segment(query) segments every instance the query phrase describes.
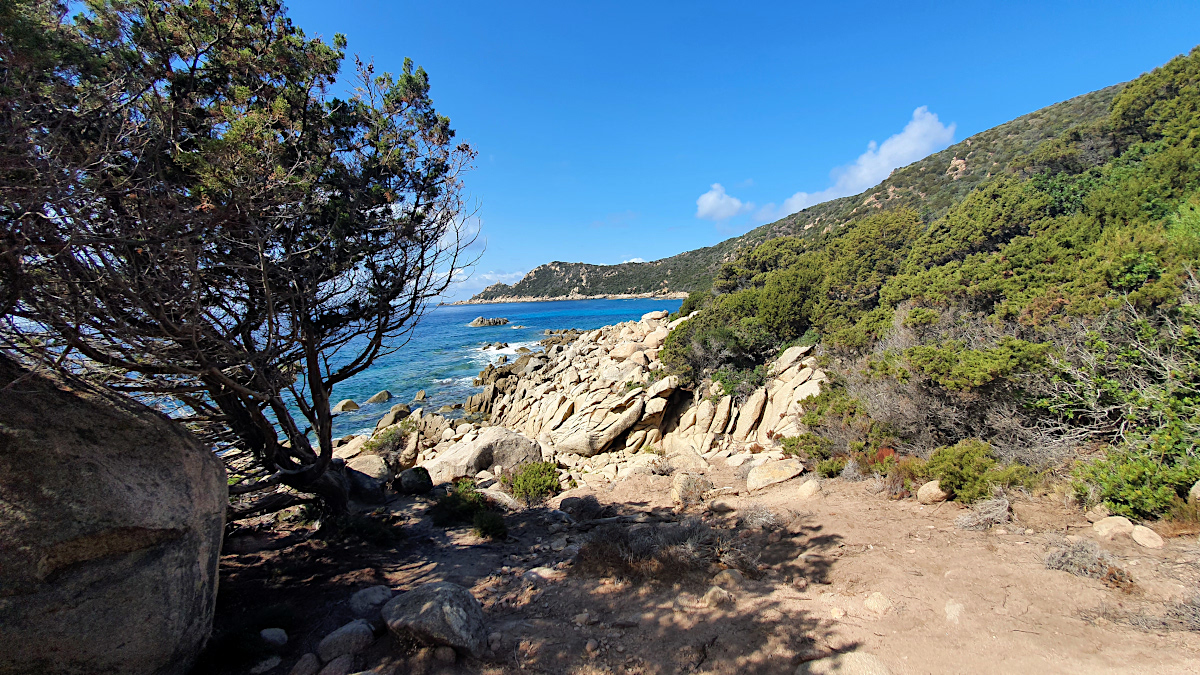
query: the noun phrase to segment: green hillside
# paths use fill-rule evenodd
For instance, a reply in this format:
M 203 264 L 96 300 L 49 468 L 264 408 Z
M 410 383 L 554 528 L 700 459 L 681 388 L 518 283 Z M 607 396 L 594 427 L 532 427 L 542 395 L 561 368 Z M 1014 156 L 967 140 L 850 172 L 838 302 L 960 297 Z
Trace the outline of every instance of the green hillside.
M 702 310 L 670 335 L 660 356 L 673 373 L 693 381 L 711 377 L 741 396 L 765 382 L 762 365 L 779 349 L 794 343 L 813 343 L 839 379 L 805 407 L 807 431 L 787 446 L 833 470 L 883 477 L 893 494 L 902 494 L 932 476 L 946 481 L 964 502 L 986 496 L 996 486 L 1036 484 L 1034 469 L 1071 475 L 1077 500 L 1132 517 L 1200 518 L 1196 504 L 1185 501 L 1200 475 L 1200 282 L 1200 58 L 1200 47 L 1125 85 L 1083 97 L 974 137 L 960 146 L 901 170 L 869 195 L 824 204 L 773 227 L 778 234 L 721 266 L 710 289 L 690 295 L 682 311 Z M 960 179 L 947 181 L 945 169 L 954 155 L 967 161 Z
M 1008 171 L 1013 161 L 1025 156 L 1046 139 L 1056 137 L 1072 125 L 1091 122 L 1106 116 L 1111 101 L 1123 85 L 1117 85 L 1044 108 L 978 134 L 895 172 L 879 185 L 861 194 L 824 202 L 721 243 L 651 262 L 613 265 L 555 262 L 537 267 L 515 285 L 494 284 L 472 298 L 476 301 L 507 297 L 551 297 L 573 294 L 591 295 L 667 291 L 690 291 L 707 288 L 722 264 L 733 260 L 738 254 L 772 238 L 785 235 L 811 237 L 841 227 L 853 219 L 877 209 L 913 208 L 929 223 L 939 217 L 981 183 L 999 172 Z

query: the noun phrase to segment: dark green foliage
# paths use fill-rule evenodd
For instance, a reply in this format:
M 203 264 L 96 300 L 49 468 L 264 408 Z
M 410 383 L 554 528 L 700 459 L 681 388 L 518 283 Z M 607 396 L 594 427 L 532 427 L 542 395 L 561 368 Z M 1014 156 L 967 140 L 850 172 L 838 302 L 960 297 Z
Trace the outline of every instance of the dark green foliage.
M 784 452 L 791 455 L 800 456 L 812 460 L 826 460 L 830 455 L 833 444 L 830 440 L 820 435 L 809 432 L 804 432 L 798 436 L 785 438 L 782 440 Z
M 990 496 L 994 487 L 1005 487 L 1028 484 L 1032 478 L 1031 471 L 1019 465 L 1000 466 L 991 453 L 991 447 L 985 442 L 968 438 L 952 446 L 940 448 L 934 452 L 924 469 L 930 476 L 939 481 L 939 487 L 957 501 L 967 503 Z
M 953 340 L 935 345 L 913 347 L 905 350 L 904 356 L 913 369 L 927 376 L 931 381 L 947 389 L 964 390 L 981 387 L 1016 373 L 1029 373 L 1044 367 L 1050 345 L 1030 343 L 1016 338 L 1005 337 L 996 348 L 970 349 L 961 341 Z
M 501 475 L 501 481 L 507 491 L 515 497 L 527 504 L 539 503 L 558 492 L 560 488 L 556 462 L 532 462 L 519 466 L 514 473 Z
M 843 456 L 839 456 L 819 461 L 817 468 L 817 472 L 822 476 L 828 478 L 835 478 L 844 470 L 848 462 L 847 458 Z
M 507 538 L 508 532 L 504 518 L 501 514 L 490 511 L 481 511 L 476 513 L 473 520 L 474 530 L 478 536 L 496 540 L 503 540 Z
M 482 494 L 476 490 L 474 480 L 463 478 L 455 481 L 448 492 L 438 497 L 433 507 L 430 508 L 429 513 L 434 524 L 440 526 L 446 526 L 469 523 L 473 523 L 475 516 L 479 513 L 487 510 L 486 502 Z
M 406 434 L 403 424 L 395 427 L 391 427 L 374 436 L 363 445 L 362 451 L 387 457 L 403 448 Z

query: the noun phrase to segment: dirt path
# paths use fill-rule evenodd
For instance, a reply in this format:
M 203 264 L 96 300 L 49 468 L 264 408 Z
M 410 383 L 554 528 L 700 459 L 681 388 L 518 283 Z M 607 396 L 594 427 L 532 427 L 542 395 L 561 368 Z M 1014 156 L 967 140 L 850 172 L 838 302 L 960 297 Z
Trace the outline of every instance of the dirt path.
M 326 634 L 352 618 L 346 602 L 353 591 L 379 583 L 405 590 L 426 581 L 447 580 L 469 587 L 484 606 L 494 655 L 482 661 L 438 662 L 431 651 L 384 634 L 356 665 L 382 673 L 792 673 L 799 664 L 839 652 L 858 651 L 876 655 L 891 673 L 1200 673 L 1200 633 L 1165 629 L 1138 617 L 1162 615 L 1166 602 L 1185 598 L 1200 588 L 1200 548 L 1194 536 L 1170 539 L 1162 550 L 1142 548 L 1126 537 L 1101 543 L 1133 577 L 1133 584 L 1115 588 L 1098 581 L 1044 568 L 1045 552 L 1065 535 L 1093 537 L 1089 523 L 1048 496 L 1015 502 L 1016 523 L 980 532 L 955 528 L 958 505 L 921 506 L 912 500 L 893 501 L 872 492 L 868 482 L 825 481 L 818 496 L 798 499 L 799 478 L 748 495 L 732 468 L 709 472 L 713 484 L 740 490 L 679 514 L 670 502 L 671 477 L 643 475 L 564 493 L 545 507 L 509 515 L 510 540 L 495 544 L 476 538 L 467 528 L 442 530 L 423 516 L 426 500 L 399 497 L 389 507 L 408 534 L 398 546 L 332 545 L 310 540 L 273 549 L 224 557 L 219 627 L 227 637 L 233 625 L 243 633 L 262 627 L 252 615 L 281 602 L 288 607 L 291 639 L 275 672 L 284 673 Z M 565 497 L 596 496 L 611 527 L 666 527 L 687 516 L 699 516 L 719 531 L 727 531 L 761 559 L 757 577 L 722 582 L 734 601 L 723 605 L 709 593 L 715 568 L 674 582 L 634 581 L 582 574 L 569 562 L 578 545 L 606 530 L 586 521 L 564 524 L 555 508 Z M 211 660 L 206 672 L 247 672 L 255 660 Z M 746 527 L 746 514 L 772 513 L 779 527 Z M 287 541 L 263 541 L 234 546 L 276 548 Z

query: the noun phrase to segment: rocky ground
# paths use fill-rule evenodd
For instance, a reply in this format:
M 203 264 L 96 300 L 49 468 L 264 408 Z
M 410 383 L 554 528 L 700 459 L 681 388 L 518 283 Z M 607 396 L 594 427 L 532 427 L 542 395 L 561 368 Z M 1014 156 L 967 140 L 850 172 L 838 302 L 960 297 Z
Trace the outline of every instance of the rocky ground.
M 1188 604 L 1200 586 L 1200 543 L 1193 532 L 1168 531 L 1165 540 L 1147 528 L 1073 508 L 1054 488 L 1006 494 L 1007 506 L 981 530 L 963 529 L 974 512 L 928 491 L 919 499 L 893 499 L 879 480 L 819 479 L 799 460 L 784 457 L 777 439 L 796 434 L 805 397 L 818 391 L 823 377 L 803 348 L 784 351 L 772 366 L 773 377 L 740 406 L 708 386 L 692 392 L 660 374 L 656 351 L 672 326 L 655 314 L 641 320 L 581 335 L 551 336 L 544 351 L 482 372 L 484 392 L 467 402 L 468 421 L 394 410 L 375 433 L 377 440 L 392 426 L 405 431 L 391 451 L 365 439 L 346 439 L 338 454 L 382 482 L 427 471 L 438 482 L 473 476 L 504 515 L 510 536 L 500 542 L 479 538 L 469 526 L 437 527 L 428 513 L 436 494 L 385 494 L 385 503 L 359 507 L 386 530 L 316 534 L 302 513 L 252 522 L 227 540 L 223 554 L 217 632 L 201 672 L 344 673 L 595 673 L 1009 673 L 1179 673 L 1200 671 L 1200 605 Z M 533 459 L 557 462 L 563 492 L 544 504 L 526 508 L 496 488 L 495 475 Z

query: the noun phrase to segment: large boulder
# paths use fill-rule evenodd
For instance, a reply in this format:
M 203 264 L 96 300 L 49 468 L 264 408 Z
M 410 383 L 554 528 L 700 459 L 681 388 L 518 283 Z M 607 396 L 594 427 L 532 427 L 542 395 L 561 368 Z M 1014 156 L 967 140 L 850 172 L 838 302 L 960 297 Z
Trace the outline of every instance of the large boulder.
M 389 629 L 400 636 L 410 636 L 426 644 L 452 647 L 480 658 L 487 645 L 487 634 L 481 605 L 467 589 L 449 582 L 438 582 L 425 584 L 392 599 L 383 607 L 382 616 Z
M 418 466 L 403 471 L 395 481 L 397 490 L 403 494 L 425 494 L 431 491 L 433 487 L 433 483 L 429 472 L 423 467 Z
M 227 479 L 221 462 L 185 430 L 138 403 L 77 383 L 66 384 L 27 372 L 0 355 L 0 389 L 4 390 L 0 419 L 0 673 L 116 673 L 165 675 L 188 672 L 210 633 L 216 597 L 217 570 L 227 499 Z
M 497 464 L 509 469 L 526 463 L 541 461 L 541 450 L 538 443 L 522 435 L 502 427 L 487 427 L 474 440 L 457 443 L 424 465 L 434 483 L 448 482 L 461 477 L 470 477 Z
M 752 491 L 793 478 L 802 474 L 804 470 L 803 464 L 798 459 L 785 459 L 776 461 L 769 461 L 751 469 L 747 478 L 747 489 Z
M 389 390 L 382 390 L 367 399 L 366 403 L 371 404 L 387 402 L 393 397 Z
M 345 412 L 358 410 L 360 406 L 356 402 L 351 399 L 345 399 L 340 401 L 331 408 L 331 412 Z
M 642 400 L 637 399 L 624 412 L 606 417 L 599 425 L 593 426 L 588 418 L 577 415 L 571 420 L 577 420 L 578 425 L 565 426 L 552 436 L 555 446 L 559 452 L 576 454 L 585 457 L 590 457 L 602 452 L 615 440 L 629 429 L 641 419 L 645 405 Z

